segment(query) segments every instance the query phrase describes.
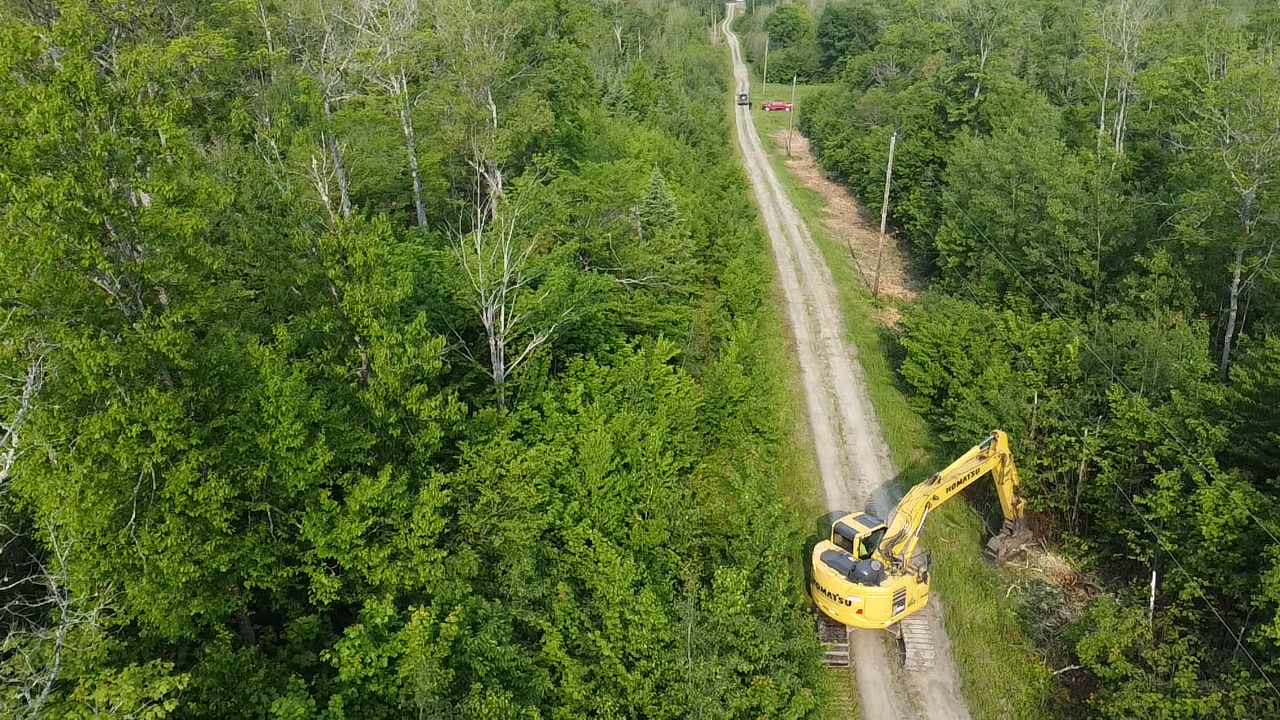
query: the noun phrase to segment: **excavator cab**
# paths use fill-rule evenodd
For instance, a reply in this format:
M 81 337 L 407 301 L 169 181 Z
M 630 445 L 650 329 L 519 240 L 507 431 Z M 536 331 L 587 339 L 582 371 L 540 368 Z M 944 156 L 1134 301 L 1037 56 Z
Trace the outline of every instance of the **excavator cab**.
M 866 513 L 843 517 L 832 525 L 831 543 L 858 560 L 869 560 L 883 538 L 887 528 L 882 521 Z
M 877 586 L 884 580 L 885 568 L 882 562 L 873 556 L 887 530 L 885 524 L 877 518 L 866 513 L 852 513 L 839 518 L 832 526 L 830 542 L 833 547 L 826 547 L 819 556 L 822 565 L 821 574 L 858 586 Z
M 886 533 L 887 527 L 875 517 L 862 513 L 845 515 L 833 525 L 830 542 L 819 543 L 815 550 L 813 576 L 809 594 L 823 615 L 845 625 L 864 628 L 886 628 L 909 612 L 917 610 L 927 602 L 927 571 L 921 575 L 894 576 L 878 556 L 877 550 Z

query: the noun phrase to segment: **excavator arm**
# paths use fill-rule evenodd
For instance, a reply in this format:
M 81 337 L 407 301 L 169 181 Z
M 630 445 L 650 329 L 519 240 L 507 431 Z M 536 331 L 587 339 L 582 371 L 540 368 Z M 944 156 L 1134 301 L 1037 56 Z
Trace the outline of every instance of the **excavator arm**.
M 967 452 L 937 474 L 912 488 L 897 506 L 887 525 L 887 530 L 877 550 L 885 566 L 892 572 L 903 572 L 908 570 L 918 545 L 922 529 L 929 513 L 987 474 L 993 476 L 1005 520 L 1004 532 L 987 547 L 998 557 L 1002 557 L 1014 535 L 1021 539 L 1025 534 L 1022 524 L 1026 502 L 1016 493 L 1019 481 L 1006 433 L 996 430 L 984 441 Z
M 921 531 L 931 511 L 990 473 L 995 483 L 1005 519 L 1003 531 L 988 543 L 988 552 L 997 562 L 1031 538 L 1023 525 L 1025 503 L 1018 493 L 1019 480 L 1006 433 L 997 430 L 940 472 L 911 489 L 898 504 L 887 524 L 866 513 L 849 513 L 832 523 L 831 537 L 816 544 L 811 554 L 812 570 L 810 596 L 823 615 L 847 626 L 872 629 L 892 627 L 925 606 L 930 595 L 931 576 L 928 557 L 919 546 Z M 903 633 L 909 659 L 918 643 L 919 635 L 906 628 Z

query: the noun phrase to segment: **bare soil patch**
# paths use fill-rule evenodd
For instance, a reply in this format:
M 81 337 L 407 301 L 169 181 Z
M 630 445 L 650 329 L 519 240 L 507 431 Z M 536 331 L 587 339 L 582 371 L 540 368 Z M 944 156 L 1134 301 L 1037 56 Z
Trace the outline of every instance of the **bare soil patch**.
M 813 155 L 808 139 L 794 130 L 791 145 L 792 157 L 785 161 L 786 166 L 802 184 L 820 194 L 824 198 L 823 222 L 828 232 L 850 250 L 854 265 L 869 288 L 872 284 L 875 271 L 877 248 L 879 242 L 878 217 L 874 225 L 864 216 L 860 205 L 845 186 L 834 180 L 820 167 Z M 882 295 L 909 300 L 914 298 L 923 290 L 923 284 L 911 271 L 908 252 L 893 235 L 889 234 L 886 238 L 882 262 L 880 288 Z M 896 324 L 899 315 L 893 308 L 886 308 L 878 320 L 889 325 Z M 781 145 L 785 145 L 787 131 L 781 130 L 772 136 Z

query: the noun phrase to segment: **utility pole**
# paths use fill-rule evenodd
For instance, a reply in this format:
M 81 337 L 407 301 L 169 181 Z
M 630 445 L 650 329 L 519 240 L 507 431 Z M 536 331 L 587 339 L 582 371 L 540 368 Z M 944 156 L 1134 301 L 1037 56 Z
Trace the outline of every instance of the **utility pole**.
M 768 65 L 769 49 L 769 39 L 766 35 L 766 43 L 764 65 L 762 93 L 767 90 Z
M 791 106 L 788 112 L 788 129 L 786 145 L 786 153 L 789 158 L 791 155 L 791 142 L 793 122 L 795 112 L 794 110 L 796 90 L 796 81 L 799 75 L 793 75 L 793 79 L 791 99 Z
M 1150 632 L 1153 625 L 1154 606 L 1156 591 L 1157 575 L 1153 558 L 1152 574 L 1150 588 L 1150 596 L 1148 614 L 1148 620 L 1149 630 Z
M 891 137 L 882 207 L 882 211 L 873 288 L 873 297 L 879 295 L 883 251 L 886 235 L 888 205 L 897 134 L 896 129 Z

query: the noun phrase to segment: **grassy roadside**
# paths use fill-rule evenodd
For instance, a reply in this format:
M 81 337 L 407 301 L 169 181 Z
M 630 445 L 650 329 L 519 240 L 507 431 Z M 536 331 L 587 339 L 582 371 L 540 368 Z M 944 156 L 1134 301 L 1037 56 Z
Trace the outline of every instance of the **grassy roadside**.
M 826 515 L 826 500 L 817 464 L 814 441 L 807 417 L 801 373 L 794 338 L 791 334 L 783 291 L 777 278 L 775 265 L 771 256 L 766 264 L 770 274 L 769 329 L 762 331 L 768 346 L 776 349 L 769 358 L 778 369 L 785 385 L 786 406 L 782 410 L 786 424 L 791 430 L 783 441 L 784 464 L 779 489 L 790 509 L 806 521 Z M 818 717 L 836 717 L 860 720 L 862 716 L 853 668 L 847 670 L 829 669 L 824 673 L 827 683 L 822 690 L 826 703 Z M 734 140 L 733 145 L 741 163 L 741 147 L 737 141 L 737 124 L 730 121 Z M 726 101 L 729 118 L 733 118 L 735 100 L 731 95 Z M 808 557 L 800 557 L 795 560 L 800 565 L 802 574 L 808 563 Z M 760 233 L 766 232 L 761 223 Z
M 976 718 L 1052 718 L 1056 706 L 1054 685 L 1037 652 L 1018 626 L 1014 602 L 1007 597 L 1008 581 L 980 557 L 985 538 L 982 524 L 962 498 L 933 513 L 923 537 L 934 558 L 935 587 L 946 605 L 945 621 L 971 714 Z M 790 197 L 806 221 L 838 285 L 849 337 L 857 348 L 876 410 L 904 488 L 916 484 L 947 462 L 929 452 L 931 442 L 923 419 L 911 408 L 899 387 L 891 359 L 892 339 L 872 318 L 877 305 L 842 245 L 829 234 L 822 220 L 823 197 L 801 184 L 785 167 L 785 156 L 771 135 L 787 128 L 787 113 L 763 113 L 757 100 L 790 99 L 790 86 L 782 96 L 781 87 L 771 84 L 756 98 L 755 121 L 775 168 Z M 797 103 L 813 90 L 813 86 L 797 88 Z
M 800 369 L 796 354 L 794 339 L 790 332 L 783 293 L 775 274 L 770 300 L 771 330 L 762 333 L 770 347 L 776 348 L 774 355 L 785 385 L 787 404 L 782 412 L 791 431 L 783 441 L 784 464 L 779 488 L 790 509 L 807 522 L 823 517 L 828 510 L 816 461 L 814 441 L 807 417 Z M 862 717 L 853 669 L 833 669 L 826 670 L 827 687 L 823 688 L 826 704 L 819 717 L 836 717 L 857 720 Z M 807 568 L 808 556 L 797 557 L 802 578 Z M 769 267 L 775 269 L 771 261 Z
M 762 104 L 772 101 L 791 102 L 792 89 L 790 84 L 780 84 L 770 83 L 766 85 L 753 84 L 751 98 L 753 106 L 752 113 L 759 135 L 767 150 L 772 153 L 778 149 L 777 144 L 772 136 L 777 132 L 786 130 L 790 121 L 798 120 L 793 114 L 783 111 L 766 112 L 760 109 Z M 824 87 L 823 85 L 816 84 L 812 85 L 798 85 L 795 90 L 795 102 L 798 107 L 814 91 Z

